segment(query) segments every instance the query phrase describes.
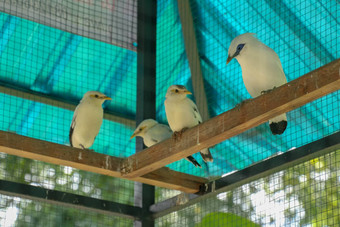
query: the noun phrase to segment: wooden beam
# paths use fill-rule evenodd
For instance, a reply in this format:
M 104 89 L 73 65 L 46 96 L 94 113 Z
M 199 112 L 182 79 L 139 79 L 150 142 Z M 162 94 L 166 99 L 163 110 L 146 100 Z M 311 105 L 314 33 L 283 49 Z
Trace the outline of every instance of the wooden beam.
M 69 110 L 74 111 L 78 103 L 73 103 L 68 100 L 57 99 L 51 96 L 45 95 L 38 92 L 28 90 L 21 88 L 20 89 L 13 86 L 7 85 L 9 84 L 0 83 L 0 92 L 9 95 L 33 101 L 42 103 L 60 108 L 66 109 Z M 110 113 L 106 111 L 104 113 L 104 119 L 111 121 L 117 122 L 125 125 L 131 128 L 134 128 L 136 123 L 135 120 L 130 119 L 125 117 L 119 116 L 113 113 Z
M 186 53 L 190 68 L 193 88 L 196 102 L 199 111 L 204 122 L 210 118 L 209 115 L 207 100 L 206 93 L 204 88 L 204 84 L 203 77 L 200 60 L 197 42 L 195 31 L 193 18 L 189 0 L 177 0 L 179 14 L 182 26 L 182 30 L 185 47 Z
M 79 169 L 109 176 L 121 178 L 120 168 L 122 160 L 124 159 L 98 153 L 88 150 L 84 150 L 36 139 L 2 131 L 0 131 L 0 151 L 9 154 L 54 164 L 68 166 Z M 166 188 L 180 190 L 189 193 L 195 193 L 199 191 L 200 185 L 207 182 L 206 179 L 170 170 L 169 168 L 164 167 L 152 172 L 148 173 L 143 176 L 129 179 L 131 180 Z
M 171 138 L 167 140 L 129 157 L 123 161 L 121 170 L 123 176 L 132 178 L 140 176 L 193 154 L 204 148 L 210 147 L 247 130 L 263 123 L 274 117 L 297 108 L 323 96 L 332 92 L 337 91 L 340 87 L 340 58 L 299 78 L 277 88 L 271 92 L 253 99 L 252 101 L 243 104 L 238 108 L 234 108 L 215 117 L 199 125 L 184 132 L 180 140 L 176 142 Z

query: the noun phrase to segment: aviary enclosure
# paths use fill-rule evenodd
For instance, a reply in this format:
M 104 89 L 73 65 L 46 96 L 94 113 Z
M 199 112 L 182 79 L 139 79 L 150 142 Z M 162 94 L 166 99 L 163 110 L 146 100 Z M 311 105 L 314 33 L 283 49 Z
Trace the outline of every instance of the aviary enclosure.
M 233 1 L 193 0 L 1 0 L 0 6 L 0 226 L 7 226 L 216 226 L 294 226 L 315 227 L 338 226 L 340 222 L 340 95 L 340 5 L 338 1 L 244 0 Z M 288 83 L 253 98 L 249 95 L 243 80 L 244 69 L 235 58 L 227 64 L 229 46 L 234 38 L 247 32 L 256 33 L 256 37 L 278 54 Z M 192 94 L 187 96 L 196 103 L 202 118 L 201 124 L 188 129 L 177 138 L 172 137 L 146 149 L 140 136 L 129 140 L 137 125 L 145 119 L 151 118 L 168 125 L 164 102 L 168 87 L 176 84 L 185 86 Z M 103 103 L 104 120 L 91 148 L 81 149 L 70 147 L 69 134 L 74 110 L 85 93 L 92 90 L 99 91 L 113 99 Z M 273 135 L 267 121 L 283 113 L 287 114 L 287 129 L 280 135 Z M 198 152 L 209 147 L 214 162 L 204 162 Z M 192 155 L 202 167 L 196 167 L 183 158 Z

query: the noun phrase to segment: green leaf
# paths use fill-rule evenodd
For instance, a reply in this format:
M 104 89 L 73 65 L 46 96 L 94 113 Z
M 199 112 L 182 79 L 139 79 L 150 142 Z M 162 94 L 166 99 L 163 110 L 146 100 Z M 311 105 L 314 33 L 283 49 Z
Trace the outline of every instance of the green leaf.
M 239 226 L 246 227 L 259 227 L 261 226 L 243 217 L 230 213 L 217 212 L 213 212 L 205 216 L 202 220 L 202 222 L 197 224 L 196 227 L 214 226 L 225 227 L 241 227 Z

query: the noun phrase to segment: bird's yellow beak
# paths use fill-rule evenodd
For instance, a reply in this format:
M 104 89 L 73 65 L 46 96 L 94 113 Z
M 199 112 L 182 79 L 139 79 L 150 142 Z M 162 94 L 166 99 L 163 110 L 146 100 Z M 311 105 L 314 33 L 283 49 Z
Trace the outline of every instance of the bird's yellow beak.
M 182 93 L 190 95 L 193 94 L 189 91 L 187 90 Z
M 102 99 L 107 100 L 111 100 L 113 99 L 107 96 L 103 96 Z
M 135 131 L 130 138 L 130 140 L 134 138 L 137 134 Z
M 137 136 L 138 136 L 139 133 L 147 127 L 145 126 L 143 127 L 141 127 L 140 130 L 137 130 L 137 128 L 130 138 L 130 140 Z
M 228 66 L 228 64 L 233 58 L 228 55 L 227 61 L 226 63 Z

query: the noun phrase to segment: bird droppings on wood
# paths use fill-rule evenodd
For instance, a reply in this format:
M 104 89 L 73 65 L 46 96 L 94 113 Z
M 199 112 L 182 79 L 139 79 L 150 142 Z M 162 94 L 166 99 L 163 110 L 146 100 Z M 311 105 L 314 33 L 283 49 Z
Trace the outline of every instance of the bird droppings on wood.
M 127 162 L 123 162 L 121 166 L 121 172 L 122 176 L 123 176 L 129 173 L 134 169 L 137 167 L 137 160 L 134 158 L 126 158 Z
M 189 200 L 188 194 L 186 193 L 182 193 L 178 195 L 176 201 L 176 206 L 182 205 L 186 204 Z
M 105 158 L 106 160 L 105 165 L 105 169 L 111 169 L 111 165 L 112 167 L 111 163 L 110 156 L 107 155 Z

